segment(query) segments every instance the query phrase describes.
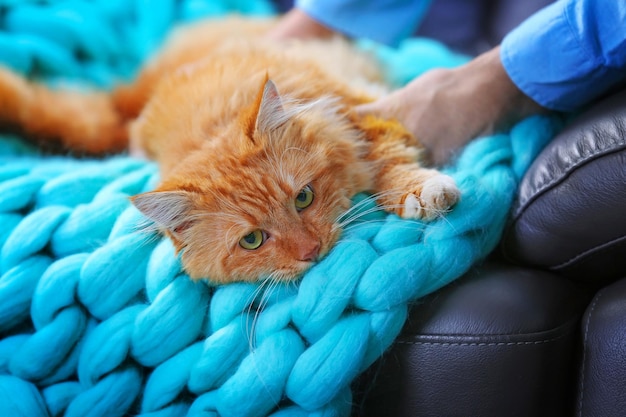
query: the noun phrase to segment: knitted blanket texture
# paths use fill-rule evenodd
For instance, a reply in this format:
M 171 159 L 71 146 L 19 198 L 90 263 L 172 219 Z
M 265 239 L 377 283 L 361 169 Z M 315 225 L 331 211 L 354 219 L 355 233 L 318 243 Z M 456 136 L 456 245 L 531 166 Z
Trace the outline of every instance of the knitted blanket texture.
M 129 202 L 129 196 L 152 189 L 159 179 L 156 165 L 121 155 L 101 160 L 42 155 L 15 137 L 0 137 L 0 416 L 32 417 L 55 416 L 233 416 L 349 416 L 351 409 L 351 382 L 388 348 L 405 323 L 409 304 L 458 278 L 493 249 L 500 238 L 519 178 L 558 127 L 553 119 L 534 117 L 517 124 L 509 133 L 478 139 L 466 147 L 446 172 L 454 177 L 462 191 L 462 200 L 448 215 L 433 222 L 406 221 L 376 210 L 371 200 L 358 195 L 354 203 L 364 215 L 349 225 L 337 246 L 299 281 L 288 285 L 236 284 L 217 286 L 191 281 L 183 272 L 170 242 L 153 233 L 137 231 L 143 217 Z M 108 88 L 119 79 L 129 79 L 174 23 L 236 11 L 258 15 L 273 13 L 271 5 L 262 1 L 196 0 L 4 1 L 0 1 L 0 62 L 30 76 L 50 82 L 83 83 Z M 410 40 L 395 50 L 369 44 L 385 63 L 391 80 L 402 83 L 431 67 L 456 65 L 465 59 L 428 40 Z

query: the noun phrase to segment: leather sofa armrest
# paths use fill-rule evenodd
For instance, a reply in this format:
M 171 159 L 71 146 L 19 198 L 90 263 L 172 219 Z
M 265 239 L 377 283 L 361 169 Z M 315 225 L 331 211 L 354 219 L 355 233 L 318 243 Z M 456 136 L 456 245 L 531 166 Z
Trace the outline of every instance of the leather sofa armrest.
M 626 307 L 626 279 L 622 279 L 598 291 L 588 308 L 583 319 L 582 327 L 582 350 L 580 357 L 578 388 L 578 395 L 575 415 L 581 417 L 600 417 L 623 416 L 626 409 L 626 380 L 624 376 L 626 372 L 626 364 L 623 359 L 626 355 L 626 334 L 625 330 Z
M 397 417 L 420 416 L 424 417 L 465 416 L 498 417 L 502 416 L 533 417 L 546 416 L 555 417 L 570 416 L 575 390 L 575 357 L 579 320 L 591 297 L 576 284 L 550 273 L 489 261 L 472 269 L 466 276 L 419 301 L 410 312 L 408 321 L 391 349 L 361 377 L 355 386 L 355 409 L 352 417 Z
M 502 252 L 507 259 L 520 264 L 550 269 L 573 279 L 600 286 L 623 276 L 626 270 L 626 211 L 626 89 L 600 102 L 578 117 L 547 146 L 534 162 L 521 182 L 517 201 L 513 208 L 511 221 L 502 240 Z

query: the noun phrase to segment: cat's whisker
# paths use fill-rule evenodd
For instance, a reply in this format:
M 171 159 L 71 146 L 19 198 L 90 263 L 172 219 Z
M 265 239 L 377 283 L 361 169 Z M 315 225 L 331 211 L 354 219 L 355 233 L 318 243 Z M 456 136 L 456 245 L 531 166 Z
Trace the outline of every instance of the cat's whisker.
M 348 208 L 347 210 L 338 216 L 337 220 L 338 220 L 342 217 L 348 215 L 350 212 L 358 210 L 361 207 L 365 205 L 369 204 L 374 200 L 373 196 L 369 196 L 367 197 Z
M 358 213 L 361 208 L 362 207 L 372 203 L 373 200 L 375 205 L 376 204 L 374 200 L 376 199 L 371 196 L 369 196 L 364 199 L 358 202 L 350 207 L 339 215 L 337 217 L 334 222 L 342 222 L 356 212 Z
M 369 220 L 353 224 L 348 225 L 342 229 L 344 232 L 348 232 L 360 226 L 379 223 L 384 223 L 384 220 L 378 219 L 374 219 L 376 220 Z M 342 235 L 341 239 L 345 238 L 345 234 L 343 235 Z
M 444 221 L 449 224 L 449 225 L 454 227 L 454 226 L 447 217 L 446 214 L 451 212 L 453 208 L 443 209 L 428 209 L 427 207 L 426 211 L 430 211 L 435 213 L 434 217 L 433 215 L 433 220 L 440 220 Z
M 452 229 L 456 231 L 457 229 L 453 223 L 449 220 L 445 214 L 439 214 L 437 218 L 438 219 L 440 219 L 448 224 L 448 226 L 452 227 Z M 447 213 L 451 211 L 452 210 L 446 210 L 443 212 Z
M 333 226 L 335 230 L 343 228 L 347 225 L 356 221 L 360 218 L 376 212 L 384 211 L 388 212 L 394 209 L 398 208 L 402 208 L 405 206 L 401 204 L 395 205 L 377 205 L 376 206 L 363 211 L 356 211 L 355 213 L 351 213 L 350 217 L 345 218 L 338 222 Z
M 400 190 L 386 190 L 380 192 L 368 195 L 367 197 L 350 207 L 350 208 L 338 217 L 340 218 L 343 216 L 349 215 L 352 211 L 358 211 L 362 206 L 370 204 L 377 204 L 379 199 L 391 196 L 401 196 L 404 192 Z
M 268 303 L 273 291 L 281 282 L 280 280 L 275 277 L 279 275 L 277 271 L 264 278 L 258 288 L 259 289 L 263 288 L 260 301 L 254 315 L 250 330 L 249 339 L 249 352 L 252 353 L 256 350 L 256 328 L 260 314 L 262 314 Z M 272 392 L 267 386 L 264 377 L 257 367 L 256 356 L 252 356 L 259 381 L 265 386 L 268 394 Z M 279 404 L 279 399 L 272 397 L 272 400 L 277 407 Z M 260 293 L 255 291 L 257 297 Z M 251 308 L 253 303 L 250 303 L 249 309 Z M 248 318 L 250 314 L 247 314 Z
M 375 212 L 384 211 L 390 212 L 396 209 L 404 208 L 405 204 L 388 204 L 386 205 L 378 205 L 367 210 L 354 213 L 349 217 L 344 219 L 341 221 L 334 224 L 331 230 L 335 231 L 339 229 L 347 231 L 357 226 L 374 222 L 384 222 L 384 219 L 380 219 L 361 221 L 359 219 Z M 450 223 L 446 216 L 452 209 L 439 210 L 441 209 L 424 208 L 424 210 L 434 213 L 434 215 L 429 217 L 430 221 L 435 220 L 442 219 L 447 222 Z M 407 228 L 412 230 L 411 223 L 407 222 Z
M 366 206 L 370 204 L 374 204 L 374 206 L 365 211 L 376 211 L 382 209 L 386 209 L 390 207 L 390 205 L 381 204 L 374 199 L 370 199 L 367 203 L 361 204 L 356 205 L 338 217 L 338 220 L 344 221 L 340 218 L 344 217 L 348 217 L 356 214 L 363 213 L 363 211 L 359 211 L 363 208 L 362 207 Z
M 254 314 L 250 331 L 251 332 L 250 339 L 250 348 L 252 352 L 256 347 L 256 329 L 259 318 L 269 303 L 272 296 L 273 291 L 280 285 L 281 281 L 276 277 L 280 274 L 278 272 L 274 272 L 264 279 L 262 283 L 265 287 L 261 294 L 261 298 L 257 304 L 257 308 Z
M 262 309 L 261 305 L 269 286 L 271 286 L 271 282 L 273 279 L 270 274 L 269 277 L 262 279 L 257 287 L 250 297 L 247 303 L 248 307 L 245 316 L 245 328 L 247 332 L 248 343 L 250 353 L 256 349 L 256 324 L 259 314 Z M 260 296 L 260 301 L 256 303 L 256 301 Z M 256 304 L 255 312 L 252 311 L 255 306 Z M 252 315 L 252 321 L 250 324 L 250 318 Z
M 333 231 L 345 228 L 345 226 L 349 225 L 353 223 L 361 218 L 376 212 L 385 211 L 384 207 L 376 206 L 378 207 L 371 208 L 367 210 L 354 213 L 349 217 L 338 222 L 333 225 Z
M 360 211 L 353 213 L 348 217 L 344 218 L 339 221 L 335 222 L 332 226 L 332 231 L 340 230 L 345 228 L 345 226 L 349 225 L 361 218 L 370 214 L 374 212 L 383 211 L 383 209 L 379 207 L 375 207 L 377 208 L 372 208 L 364 211 Z

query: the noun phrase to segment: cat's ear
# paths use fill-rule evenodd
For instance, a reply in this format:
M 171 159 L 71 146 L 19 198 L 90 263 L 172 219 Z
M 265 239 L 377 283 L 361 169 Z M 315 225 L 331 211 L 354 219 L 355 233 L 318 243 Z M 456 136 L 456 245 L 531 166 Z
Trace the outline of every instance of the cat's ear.
M 286 121 L 286 113 L 284 109 L 281 97 L 275 85 L 272 80 L 268 78 L 264 85 L 255 127 L 256 131 L 265 133 L 278 127 Z
M 193 207 L 193 200 L 190 192 L 186 191 L 155 191 L 137 195 L 131 198 L 132 204 L 148 218 L 152 220 L 159 226 L 169 231 L 175 235 L 179 234 L 191 225 L 190 214 Z
M 261 89 L 252 109 L 252 117 L 248 116 L 247 125 L 247 135 L 253 140 L 256 133 L 265 134 L 279 127 L 287 121 L 288 116 L 283 106 L 283 101 L 273 81 L 266 76 Z

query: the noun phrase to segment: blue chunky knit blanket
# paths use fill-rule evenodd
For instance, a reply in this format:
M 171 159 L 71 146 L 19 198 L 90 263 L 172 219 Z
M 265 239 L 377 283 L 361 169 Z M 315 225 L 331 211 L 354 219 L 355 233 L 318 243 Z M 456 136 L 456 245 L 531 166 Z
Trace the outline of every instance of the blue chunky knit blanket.
M 405 322 L 409 303 L 451 282 L 488 254 L 498 241 L 520 176 L 557 127 L 551 119 L 531 118 L 515 126 L 510 133 L 483 138 L 470 144 L 448 170 L 462 190 L 462 200 L 447 217 L 427 224 L 373 211 L 350 226 L 337 246 L 297 284 L 264 288 L 249 283 L 213 287 L 187 279 L 168 240 L 135 231 L 141 215 L 131 206 L 127 197 L 153 188 L 158 180 L 155 164 L 120 156 L 99 160 L 43 156 L 17 139 L 5 135 L 0 142 L 0 416 L 160 416 L 348 416 L 351 408 L 350 382 L 385 352 Z M 258 14 L 273 13 L 271 5 L 263 1 L 195 0 L 6 1 L 0 1 L 0 62 L 26 74 L 53 83 L 57 81 L 94 84 L 106 88 L 132 74 L 175 22 L 234 11 Z M 410 40 L 396 50 L 370 45 L 386 64 L 390 79 L 401 84 L 430 67 L 456 65 L 465 60 L 426 40 Z M 373 209 L 369 200 L 354 200 L 364 212 Z

